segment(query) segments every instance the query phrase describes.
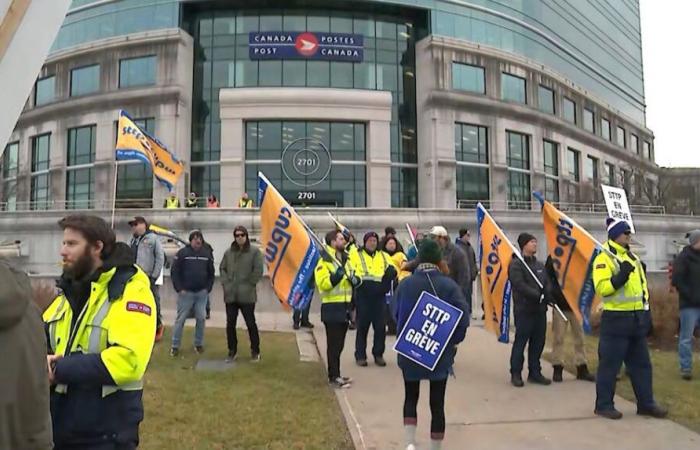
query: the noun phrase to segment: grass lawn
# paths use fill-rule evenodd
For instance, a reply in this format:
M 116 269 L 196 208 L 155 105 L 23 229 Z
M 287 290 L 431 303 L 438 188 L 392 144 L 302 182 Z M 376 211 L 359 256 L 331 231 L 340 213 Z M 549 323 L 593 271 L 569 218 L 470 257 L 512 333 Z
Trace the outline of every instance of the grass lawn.
M 656 401 L 669 408 L 669 418 L 700 433 L 700 371 L 698 367 L 697 356 L 694 366 L 694 379 L 690 381 L 682 380 L 680 376 L 676 351 L 664 351 L 656 349 L 650 349 L 653 368 L 653 384 Z M 585 345 L 590 370 L 595 374 L 598 364 L 598 338 L 594 336 L 586 336 Z M 616 393 L 626 399 L 636 403 L 634 393 L 629 378 L 625 376 L 617 384 Z M 573 347 L 570 334 L 567 334 L 565 342 L 566 366 L 566 370 L 575 374 L 575 368 L 571 362 L 573 358 Z M 551 348 L 551 328 L 547 336 L 547 341 Z M 551 354 L 545 353 L 544 358 L 550 360 Z M 591 399 L 591 409 L 595 400 Z M 551 373 L 545 375 L 551 378 Z
M 199 357 L 192 349 L 193 328 L 186 326 L 180 356 L 174 359 L 169 356 L 170 329 L 166 331 L 163 341 L 157 344 L 145 380 L 144 399 L 145 419 L 140 428 L 141 448 L 148 450 L 163 449 L 353 449 L 352 442 L 333 392 L 328 386 L 324 368 L 321 363 L 300 362 L 294 334 L 288 333 L 261 333 L 261 363 L 251 363 L 249 359 L 249 343 L 246 332 L 239 330 L 239 357 L 233 370 L 222 372 L 205 372 L 193 370 Z M 206 328 L 204 359 L 224 359 L 227 353 L 224 329 Z

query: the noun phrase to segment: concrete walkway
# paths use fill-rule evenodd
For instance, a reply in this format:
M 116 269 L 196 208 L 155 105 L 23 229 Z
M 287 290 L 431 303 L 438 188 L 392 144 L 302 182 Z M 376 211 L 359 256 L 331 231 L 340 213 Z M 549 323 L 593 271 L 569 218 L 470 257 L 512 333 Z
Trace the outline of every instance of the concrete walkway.
M 609 450 L 629 449 L 642 450 L 673 449 L 700 450 L 700 435 L 668 420 L 649 419 L 636 416 L 636 405 L 617 397 L 615 406 L 626 415 L 619 422 L 598 418 L 592 413 L 595 396 L 595 384 L 576 380 L 568 373 L 564 382 L 547 386 L 527 385 L 519 389 L 510 386 L 508 369 L 510 345 L 499 344 L 494 336 L 478 326 L 471 326 L 458 353 L 455 366 L 456 379 L 448 380 L 446 400 L 447 429 L 444 449 L 484 449 L 495 450 L 530 449 L 534 450 L 557 449 L 574 450 L 581 449 Z M 354 332 L 349 332 L 341 364 L 342 374 L 354 378 L 353 388 L 337 391 L 338 399 L 358 449 L 403 449 L 402 407 L 403 403 L 403 384 L 400 370 L 397 366 L 392 337 L 387 339 L 387 367 L 381 368 L 371 364 L 365 369 L 354 364 Z M 428 384 L 423 382 L 418 411 L 419 421 L 417 437 L 420 450 L 429 448 L 430 416 L 428 402 Z M 314 333 L 321 356 L 326 359 L 325 331 L 322 325 L 315 328 Z M 552 366 L 543 361 L 544 373 L 551 376 Z

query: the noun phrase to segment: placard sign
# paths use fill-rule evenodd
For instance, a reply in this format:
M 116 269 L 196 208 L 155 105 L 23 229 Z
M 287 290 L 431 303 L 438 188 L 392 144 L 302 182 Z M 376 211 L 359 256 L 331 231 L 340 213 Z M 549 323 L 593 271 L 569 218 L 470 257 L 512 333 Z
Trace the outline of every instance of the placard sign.
M 249 32 L 249 56 L 251 60 L 267 60 L 306 59 L 354 62 L 363 62 L 363 35 L 357 34 L 318 32 L 277 32 Z
M 395 351 L 418 364 L 430 370 L 434 370 L 462 317 L 464 312 L 424 290 L 416 303 L 405 325 L 401 331 L 394 346 Z
M 635 230 L 625 190 L 624 189 L 605 185 L 601 185 L 609 217 L 616 219 L 624 220 L 629 224 L 632 231 L 634 234 Z

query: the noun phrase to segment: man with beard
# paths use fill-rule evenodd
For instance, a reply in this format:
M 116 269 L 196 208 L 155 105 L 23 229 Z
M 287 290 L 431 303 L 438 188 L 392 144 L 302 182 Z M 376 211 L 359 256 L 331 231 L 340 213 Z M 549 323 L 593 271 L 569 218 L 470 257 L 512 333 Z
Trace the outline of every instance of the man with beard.
M 133 254 L 127 244 L 116 242 L 116 237 L 105 221 L 96 216 L 71 215 L 58 222 L 63 232 L 61 252 L 64 272 L 57 285 L 63 290 L 43 314 L 48 338 L 47 363 L 51 388 L 51 411 L 55 449 L 135 449 L 139 444 L 138 427 L 143 418 L 142 379 L 151 356 L 156 328 L 155 304 L 148 276 L 133 263 Z

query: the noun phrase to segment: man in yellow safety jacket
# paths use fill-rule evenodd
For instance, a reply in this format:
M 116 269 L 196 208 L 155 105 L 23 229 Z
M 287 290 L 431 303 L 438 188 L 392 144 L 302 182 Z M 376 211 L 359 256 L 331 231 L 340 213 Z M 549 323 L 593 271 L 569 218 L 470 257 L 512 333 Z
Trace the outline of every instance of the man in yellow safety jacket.
M 596 396 L 595 414 L 611 419 L 619 419 L 623 416 L 614 406 L 616 377 L 623 361 L 629 374 L 637 400 L 637 414 L 661 418 L 667 416 L 667 411 L 655 403 L 652 388 L 652 368 L 646 339 L 651 326 L 650 314 L 648 308 L 649 294 L 644 265 L 630 249 L 631 229 L 626 221 L 607 218 L 608 240 L 604 246 L 607 251 L 601 252 L 595 259 L 593 265 L 593 281 L 596 293 L 601 297 L 603 304 L 599 345 L 599 365 L 596 381 Z
M 142 379 L 152 353 L 156 323 L 156 309 L 148 276 L 135 265 L 132 250 L 125 244 L 116 242 L 115 234 L 103 219 L 95 216 L 72 215 L 58 222 L 63 231 L 61 254 L 63 261 L 63 274 L 59 282 L 62 292 L 43 314 L 48 340 L 47 362 L 51 387 L 51 412 L 56 449 L 133 449 L 139 445 L 138 428 L 143 418 Z
M 164 202 L 164 208 L 169 209 L 176 209 L 180 207 L 180 203 L 178 198 L 177 197 L 175 192 L 171 192 Z
M 321 319 L 325 326 L 327 342 L 328 376 L 330 386 L 338 388 L 345 388 L 350 387 L 351 379 L 341 376 L 340 367 L 340 358 L 343 348 L 348 327 L 353 285 L 359 284 L 359 279 L 351 275 L 345 250 L 346 242 L 342 232 L 333 229 L 325 236 L 326 248 L 315 269 L 314 277 L 321 299 Z
M 252 199 L 250 199 L 247 193 L 248 192 L 244 192 L 242 196 L 239 200 L 238 207 L 241 208 L 252 208 L 254 207 L 254 203 Z
M 381 367 L 387 366 L 383 356 L 385 349 L 385 338 L 386 334 L 384 313 L 385 295 L 391 288 L 391 284 L 397 275 L 397 270 L 388 254 L 378 249 L 378 236 L 376 232 L 370 231 L 364 235 L 363 240 L 364 244 L 363 248 L 350 252 L 349 261 L 351 269 L 360 282 L 356 289 L 357 329 L 355 347 L 355 360 L 358 365 L 364 367 L 368 365 L 366 351 L 368 334 L 371 323 L 374 335 L 372 353 L 376 364 Z

